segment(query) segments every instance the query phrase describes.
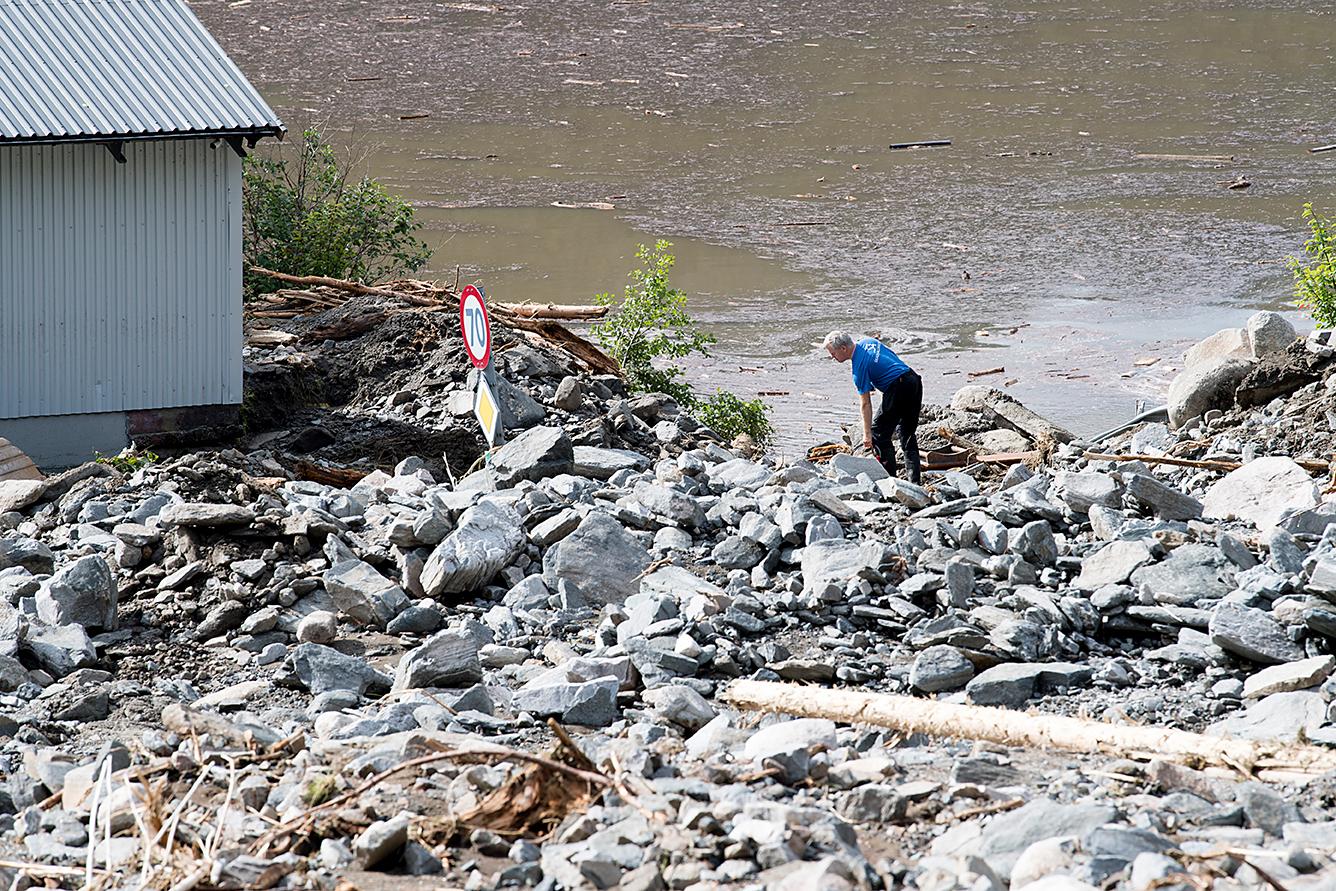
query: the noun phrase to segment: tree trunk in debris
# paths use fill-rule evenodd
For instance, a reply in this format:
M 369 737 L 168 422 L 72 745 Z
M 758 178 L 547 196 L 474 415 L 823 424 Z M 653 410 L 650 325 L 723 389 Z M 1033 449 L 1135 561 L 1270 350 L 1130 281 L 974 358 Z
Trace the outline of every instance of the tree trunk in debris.
M 1152 726 L 1124 726 L 1068 717 L 1035 714 L 1004 709 L 954 704 L 906 696 L 877 694 L 768 682 L 741 680 L 732 683 L 722 697 L 736 707 L 747 710 L 776 712 L 884 727 L 907 734 L 920 733 L 938 737 L 979 740 L 1020 747 L 1169 760 L 1196 766 L 1221 766 L 1249 773 L 1316 774 L 1336 770 L 1336 751 L 1312 746 L 1223 738 Z

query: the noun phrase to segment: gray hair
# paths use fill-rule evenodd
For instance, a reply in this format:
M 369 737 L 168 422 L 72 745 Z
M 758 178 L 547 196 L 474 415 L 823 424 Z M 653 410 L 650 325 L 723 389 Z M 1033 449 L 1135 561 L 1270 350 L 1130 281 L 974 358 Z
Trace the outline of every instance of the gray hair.
M 833 349 L 843 350 L 852 348 L 854 344 L 851 335 L 846 332 L 836 330 L 827 334 L 823 342 L 823 346 L 829 351 Z

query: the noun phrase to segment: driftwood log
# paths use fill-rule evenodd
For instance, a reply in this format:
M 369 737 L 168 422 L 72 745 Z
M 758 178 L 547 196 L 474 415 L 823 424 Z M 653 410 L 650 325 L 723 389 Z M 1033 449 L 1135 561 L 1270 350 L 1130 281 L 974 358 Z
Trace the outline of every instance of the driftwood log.
M 1009 746 L 1171 761 L 1198 767 L 1222 767 L 1273 779 L 1290 779 L 1336 771 L 1336 750 L 1307 745 L 1208 736 L 1163 727 L 1116 725 L 1070 717 L 1037 714 L 1005 709 L 955 704 L 908 696 L 864 693 L 856 691 L 758 681 L 741 680 L 729 685 L 722 698 L 739 709 L 821 718 L 884 727 L 906 734 L 919 733 L 937 737 L 988 741 Z
M 1143 454 L 1115 454 L 1091 452 L 1085 452 L 1084 457 L 1091 460 L 1104 460 L 1118 462 L 1140 461 L 1149 464 L 1159 464 L 1213 470 L 1225 472 L 1236 470 L 1244 466 L 1242 462 L 1223 460 L 1198 460 Z M 1311 472 L 1327 472 L 1332 466 L 1331 462 L 1311 459 L 1298 458 L 1293 459 L 1298 465 Z

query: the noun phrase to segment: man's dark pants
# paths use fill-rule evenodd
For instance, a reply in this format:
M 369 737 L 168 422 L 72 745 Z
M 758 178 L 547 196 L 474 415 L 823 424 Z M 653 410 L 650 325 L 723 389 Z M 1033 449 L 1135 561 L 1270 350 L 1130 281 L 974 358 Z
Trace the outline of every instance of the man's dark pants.
M 910 370 L 893 380 L 883 392 L 881 403 L 872 421 L 872 438 L 877 458 L 893 477 L 897 472 L 893 438 L 897 428 L 910 481 L 918 485 L 921 481 L 921 469 L 916 433 L 922 402 L 922 380 L 914 371 Z

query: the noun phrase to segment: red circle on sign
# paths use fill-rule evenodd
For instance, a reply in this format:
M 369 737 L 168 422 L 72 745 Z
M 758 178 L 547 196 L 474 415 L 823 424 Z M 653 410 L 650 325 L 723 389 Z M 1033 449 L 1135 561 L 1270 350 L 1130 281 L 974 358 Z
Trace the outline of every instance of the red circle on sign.
M 490 321 L 486 311 L 485 300 L 481 291 L 473 285 L 468 285 L 460 293 L 460 315 L 461 329 L 466 350 L 470 360 L 475 367 L 482 369 L 487 367 L 490 361 L 491 345 Z

